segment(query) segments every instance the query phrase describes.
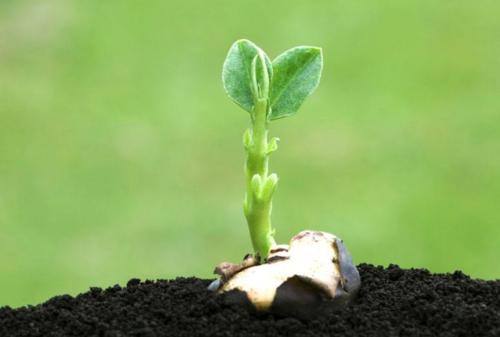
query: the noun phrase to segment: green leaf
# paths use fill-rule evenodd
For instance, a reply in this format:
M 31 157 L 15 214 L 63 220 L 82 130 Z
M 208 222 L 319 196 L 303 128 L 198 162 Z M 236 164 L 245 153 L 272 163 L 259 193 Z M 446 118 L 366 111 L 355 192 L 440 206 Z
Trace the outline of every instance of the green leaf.
M 273 76 L 271 86 L 270 102 L 271 108 L 270 120 L 274 120 L 292 115 L 297 112 L 307 96 L 308 96 L 315 90 L 319 83 L 321 75 L 323 61 L 321 48 L 300 46 L 288 50 L 280 55 L 272 62 L 273 70 Z
M 243 39 L 235 42 L 230 48 L 223 66 L 222 78 L 225 91 L 232 100 L 248 112 L 252 112 L 254 106 L 255 98 L 252 89 L 252 62 L 259 52 L 264 56 L 268 75 L 270 80 L 272 73 L 272 65 L 267 55 L 257 46 L 253 42 Z M 262 71 L 256 71 L 257 83 L 263 83 L 262 75 Z

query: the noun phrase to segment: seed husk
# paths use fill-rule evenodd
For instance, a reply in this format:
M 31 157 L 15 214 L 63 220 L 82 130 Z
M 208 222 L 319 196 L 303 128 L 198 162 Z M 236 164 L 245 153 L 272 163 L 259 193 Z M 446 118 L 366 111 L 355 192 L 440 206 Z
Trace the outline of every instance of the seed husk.
M 292 238 L 289 245 L 277 245 L 272 247 L 266 263 L 257 264 L 255 260 L 245 262 L 223 269 L 216 269 L 221 277 L 220 283 L 211 285 L 212 289 L 216 288 L 218 293 L 232 294 L 232 301 L 241 301 L 250 302 L 255 310 L 259 312 L 269 311 L 278 314 L 305 317 L 310 316 L 323 302 L 330 301 L 340 307 L 350 302 L 355 296 L 361 284 L 360 277 L 350 255 L 342 241 L 333 234 L 317 231 L 306 230 L 299 233 Z M 242 296 L 240 292 L 247 296 Z

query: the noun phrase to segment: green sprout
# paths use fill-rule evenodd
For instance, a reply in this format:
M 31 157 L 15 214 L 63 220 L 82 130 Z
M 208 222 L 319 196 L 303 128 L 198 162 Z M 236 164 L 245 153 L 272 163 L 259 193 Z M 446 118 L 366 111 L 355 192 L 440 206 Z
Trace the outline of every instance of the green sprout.
M 289 49 L 271 61 L 264 51 L 249 40 L 242 39 L 235 42 L 230 49 L 223 66 L 223 84 L 226 92 L 230 98 L 242 108 L 250 113 L 251 125 L 244 133 L 243 142 L 246 153 L 245 171 L 246 177 L 246 192 L 243 205 L 244 212 L 248 225 L 254 251 L 262 258 L 267 259 L 271 247 L 275 244 L 274 236 L 275 232 L 271 224 L 272 198 L 277 186 L 278 180 L 277 173 L 269 173 L 269 157 L 271 153 L 277 150 L 279 138 L 274 137 L 268 140 L 268 124 L 272 121 L 295 114 L 306 98 L 315 90 L 319 83 L 323 64 L 321 49 L 316 47 L 301 46 Z

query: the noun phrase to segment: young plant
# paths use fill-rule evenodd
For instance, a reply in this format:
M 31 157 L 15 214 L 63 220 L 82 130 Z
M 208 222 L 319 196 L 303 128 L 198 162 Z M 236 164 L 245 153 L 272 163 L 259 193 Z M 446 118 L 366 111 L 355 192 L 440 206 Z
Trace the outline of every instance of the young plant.
M 332 234 L 324 232 L 305 230 L 294 236 L 288 245 L 277 245 L 274 238 L 274 229 L 271 224 L 272 198 L 278 183 L 278 174 L 269 172 L 269 155 L 277 150 L 279 138 L 269 138 L 268 126 L 271 122 L 295 114 L 306 98 L 315 90 L 319 83 L 323 64 L 321 48 L 301 46 L 289 49 L 271 61 L 264 51 L 248 40 L 238 40 L 231 47 L 223 66 L 223 85 L 229 97 L 250 115 L 250 126 L 244 133 L 243 142 L 246 153 L 245 169 L 246 179 L 246 191 L 243 206 L 255 255 L 247 255 L 241 263 L 236 264 L 225 262 L 218 265 L 214 271 L 222 277 L 209 286 L 210 290 L 232 293 L 236 290 L 245 294 L 244 299 L 249 301 L 257 310 L 302 316 L 310 315 L 323 299 L 332 299 L 339 303 L 346 303 L 354 296 L 360 285 L 359 273 L 342 241 Z
M 296 47 L 286 51 L 271 62 L 269 58 L 264 51 L 248 40 L 239 40 L 234 43 L 230 49 L 223 67 L 223 82 L 225 90 L 231 99 L 250 114 L 251 126 L 244 132 L 243 143 L 247 154 L 245 163 L 246 183 L 246 193 L 243 205 L 244 213 L 247 221 L 254 250 L 263 259 L 267 258 L 271 247 L 275 245 L 274 232 L 271 223 L 272 200 L 278 181 L 278 174 L 269 172 L 269 155 L 277 150 L 279 138 L 274 137 L 268 140 L 268 126 L 270 122 L 295 114 L 304 101 L 316 88 L 319 84 L 323 62 L 321 49 L 316 47 Z

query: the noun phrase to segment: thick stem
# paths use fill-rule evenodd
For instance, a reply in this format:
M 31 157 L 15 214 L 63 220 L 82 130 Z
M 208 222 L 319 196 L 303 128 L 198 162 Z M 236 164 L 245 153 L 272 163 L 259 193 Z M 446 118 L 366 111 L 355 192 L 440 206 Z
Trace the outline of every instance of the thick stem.
M 277 175 L 268 175 L 268 162 L 269 150 L 267 125 L 268 99 L 257 99 L 255 106 L 252 121 L 252 126 L 247 132 L 245 139 L 245 146 L 247 153 L 245 168 L 247 188 L 244 204 L 244 211 L 248 224 L 252 242 L 255 252 L 259 254 L 263 259 L 267 258 L 271 246 L 275 244 L 271 222 L 272 196 L 277 183 Z

